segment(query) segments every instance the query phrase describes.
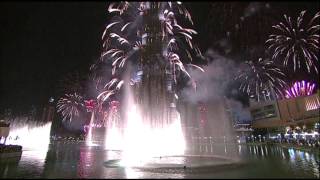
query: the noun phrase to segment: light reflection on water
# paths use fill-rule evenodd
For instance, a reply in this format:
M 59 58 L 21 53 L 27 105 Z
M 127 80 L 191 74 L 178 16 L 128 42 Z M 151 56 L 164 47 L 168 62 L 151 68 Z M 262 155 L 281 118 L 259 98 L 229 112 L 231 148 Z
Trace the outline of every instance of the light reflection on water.
M 25 124 L 21 124 L 13 123 L 10 127 L 10 132 L 6 142 L 7 145 L 21 145 L 23 148 L 22 157 L 19 163 L 17 168 L 24 167 L 28 167 L 32 172 L 34 177 L 41 177 L 42 171 L 43 173 L 46 158 L 50 141 L 50 137 L 51 121 L 43 125 Z M 12 164 L 7 165 L 0 164 L 0 169 L 5 168 L 7 174 Z M 0 173 L 1 175 L 1 170 Z
M 248 146 L 249 151 L 247 152 L 250 154 L 255 156 L 250 156 L 253 158 L 260 158 L 263 160 L 268 160 L 271 158 L 273 159 L 280 156 L 282 159 L 281 163 L 285 166 L 283 167 L 289 168 L 293 175 L 296 174 L 313 175 L 313 177 L 315 177 L 319 178 L 319 155 L 315 154 L 316 153 L 307 152 L 299 150 L 296 150 L 292 148 L 288 148 L 288 149 L 277 146 L 259 145 L 261 146 Z M 270 152 L 269 156 L 267 153 L 265 153 L 269 151 Z M 257 149 L 261 149 L 261 151 L 255 150 Z M 262 150 L 265 149 L 265 151 Z
M 50 144 L 47 153 L 45 148 L 42 150 L 24 150 L 21 159 L 18 163 L 0 163 L 0 178 L 15 178 L 19 177 L 26 178 L 114 178 L 220 178 L 273 177 L 300 177 L 319 178 L 319 156 L 311 152 L 307 152 L 291 149 L 287 149 L 276 146 L 262 145 L 258 146 L 236 145 L 236 152 L 245 160 L 248 165 L 234 169 L 230 169 L 220 172 L 214 172 L 209 168 L 206 173 L 195 172 L 191 173 L 175 172 L 159 172 L 145 171 L 133 168 L 109 167 L 105 167 L 104 163 L 111 159 L 119 159 L 121 154 L 119 151 L 107 151 L 103 148 L 98 146 L 89 147 L 81 142 L 77 143 L 57 142 Z M 225 147 L 229 153 L 228 146 L 224 146 L 218 150 L 212 145 L 202 145 L 202 147 L 195 148 L 189 153 L 207 154 L 224 153 Z M 182 164 L 187 161 L 177 158 L 171 158 L 172 162 L 165 162 L 169 164 L 179 163 Z

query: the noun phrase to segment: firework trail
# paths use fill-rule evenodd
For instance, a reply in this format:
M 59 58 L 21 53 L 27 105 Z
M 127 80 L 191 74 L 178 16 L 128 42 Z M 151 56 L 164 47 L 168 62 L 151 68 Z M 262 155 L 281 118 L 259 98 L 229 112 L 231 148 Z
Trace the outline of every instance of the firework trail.
M 290 98 L 292 98 L 302 96 L 307 96 L 313 94 L 313 93 L 315 89 L 315 83 L 311 83 L 304 80 L 296 82 L 291 86 L 291 87 L 285 90 L 285 97 L 289 99 Z
M 235 80 L 239 80 L 241 82 L 240 87 L 239 89 L 249 95 L 254 95 L 258 97 L 259 97 L 261 92 L 262 93 L 270 92 L 270 88 L 272 88 L 275 92 L 278 97 L 282 97 L 282 90 L 286 87 L 286 83 L 284 80 L 286 76 L 281 70 L 274 65 L 272 61 L 268 60 L 264 60 L 260 58 L 256 61 L 247 61 L 245 62 L 246 66 L 244 70 L 239 71 L 238 75 Z
M 68 119 L 70 120 L 68 121 L 72 121 L 75 116 L 79 116 L 80 112 L 85 109 L 84 100 L 83 102 L 83 97 L 79 95 L 76 93 L 72 94 L 65 94 L 65 97 L 60 98 L 57 103 L 58 112 L 61 112 L 64 121 Z
M 190 13 L 183 7 L 181 2 L 120 2 L 118 3 L 111 3 L 108 9 L 108 13 L 113 13 L 117 16 L 106 27 L 102 35 L 103 47 L 103 51 L 101 55 L 100 61 L 110 64 L 112 68 L 112 79 L 106 84 L 97 98 L 103 102 L 120 90 L 123 83 L 131 83 L 125 82 L 119 77 L 128 61 L 138 64 L 141 69 L 144 69 L 144 75 L 148 75 L 149 71 L 153 71 L 153 67 L 164 67 L 165 71 L 171 73 L 176 83 L 178 71 L 182 72 L 186 76 L 191 78 L 184 63 L 191 64 L 193 54 L 199 57 L 203 57 L 198 47 L 192 43 L 192 35 L 197 33 L 195 30 L 181 27 L 177 22 L 177 18 L 185 17 L 193 25 Z M 204 71 L 202 68 L 192 64 L 188 66 Z M 149 57 L 145 52 L 151 53 L 153 57 Z M 154 57 L 157 52 L 161 58 Z M 92 70 L 99 65 L 94 64 Z M 156 60 L 150 60 L 151 58 Z
M 307 11 L 302 11 L 296 21 L 290 17 L 284 14 L 285 21 L 273 26 L 272 26 L 275 30 L 274 34 L 269 35 L 269 38 L 266 42 L 268 48 L 273 54 L 271 59 L 276 59 L 283 60 L 283 66 L 289 66 L 289 63 L 293 63 L 293 70 L 299 69 L 303 66 L 305 66 L 310 74 L 312 68 L 318 74 L 317 62 L 318 64 L 319 50 L 319 34 L 320 26 L 319 22 L 320 12 L 316 13 L 314 17 L 308 22 L 304 22 L 304 15 Z

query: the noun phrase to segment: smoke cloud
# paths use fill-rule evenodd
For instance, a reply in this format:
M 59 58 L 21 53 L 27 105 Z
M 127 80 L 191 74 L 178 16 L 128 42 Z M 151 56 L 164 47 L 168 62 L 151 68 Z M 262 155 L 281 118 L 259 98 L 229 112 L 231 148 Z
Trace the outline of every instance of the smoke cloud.
M 228 99 L 228 106 L 230 107 L 234 121 L 236 122 L 234 123 L 245 123 L 243 122 L 249 123 L 247 122 L 251 121 L 251 115 L 248 107 L 244 107 L 244 105 L 240 102 L 233 99 Z
M 259 13 L 259 12 L 270 8 L 270 4 L 268 3 L 256 2 L 252 2 L 245 8 L 243 16 L 240 17 L 241 20 L 245 20 L 245 18 L 247 18 L 256 14 Z
M 196 83 L 196 90 L 190 86 L 183 89 L 181 93 L 182 97 L 188 101 L 195 103 L 200 102 L 198 101 L 204 102 L 212 100 L 217 100 L 222 98 L 226 96 L 226 92 L 229 91 L 228 86 L 234 82 L 235 72 L 237 71 L 236 64 L 234 61 L 223 56 L 211 49 L 210 49 L 204 54 L 210 64 L 204 67 L 205 72 L 204 73 L 196 69 L 193 69 L 189 71 L 193 79 Z
M 204 56 L 211 63 L 204 67 L 205 73 L 195 69 L 189 70 L 190 74 L 192 78 L 196 83 L 196 89 L 191 86 L 184 88 L 181 92 L 181 97 L 186 101 L 195 104 L 199 102 L 209 103 L 216 102 L 227 102 L 227 105 L 231 110 L 236 121 L 241 122 L 247 121 L 251 119 L 249 110 L 241 102 L 237 100 L 232 98 L 232 96 L 235 96 L 239 93 L 238 88 L 235 84 L 236 83 L 234 79 L 236 77 L 236 73 L 241 69 L 243 64 L 236 63 L 233 59 L 228 58 L 220 54 L 216 51 L 212 49 L 209 49 Z M 189 83 L 191 84 L 191 80 Z

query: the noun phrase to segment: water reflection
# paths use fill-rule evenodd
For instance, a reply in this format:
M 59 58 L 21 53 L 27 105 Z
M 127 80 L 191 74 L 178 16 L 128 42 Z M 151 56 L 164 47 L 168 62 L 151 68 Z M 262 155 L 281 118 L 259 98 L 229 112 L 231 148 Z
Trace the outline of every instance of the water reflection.
M 77 162 L 76 160 L 79 158 L 79 149 L 73 146 L 73 144 L 65 144 L 61 142 L 62 143 L 54 143 L 50 144 L 49 149 L 47 153 L 45 166 L 42 177 L 51 178 L 71 178 L 76 176 Z
M 258 146 L 248 146 L 249 151 L 247 152 L 252 155 L 253 155 L 252 158 L 260 158 L 263 160 L 267 160 L 271 158 L 275 158 L 280 156 L 282 159 L 281 164 L 282 162 L 283 166 L 289 168 L 292 172 L 294 174 L 298 172 L 301 174 L 309 175 L 307 174 L 313 174 L 314 176 L 319 178 L 319 158 L 316 154 L 304 151 L 296 150 L 292 148 L 290 148 L 286 149 L 279 146 L 260 145 Z M 300 170 L 303 169 L 303 171 Z
M 121 158 L 121 151 L 107 151 L 103 148 L 98 146 L 92 147 L 85 146 L 85 143 L 70 143 L 66 144 L 62 142 L 52 142 L 49 147 L 48 151 L 34 150 L 23 151 L 20 162 L 4 163 L 0 161 L 0 178 L 16 178 L 20 177 L 25 178 L 120 178 L 186 178 L 190 177 L 201 178 L 208 178 L 219 177 L 219 174 L 214 174 L 214 171 L 208 170 L 209 173 L 190 174 L 182 172 L 178 173 L 169 171 L 163 172 L 160 169 L 155 172 L 132 168 L 107 167 L 103 164 L 109 160 L 116 160 Z M 253 167 L 241 168 L 234 170 L 228 170 L 228 173 L 221 173 L 225 176 L 231 178 L 244 177 L 308 177 L 319 178 L 319 158 L 315 153 L 283 148 L 278 146 L 262 145 L 258 146 L 240 145 L 232 146 L 227 144 L 223 145 L 215 143 L 207 143 L 200 146 L 193 147 L 189 154 L 200 154 L 215 155 L 220 153 L 224 154 L 227 147 L 227 154 L 231 151 L 232 147 L 236 147 L 236 154 L 246 160 Z M 162 166 L 173 166 L 176 164 L 186 164 L 190 162 L 182 158 L 172 158 L 155 159 L 150 163 L 162 163 Z M 202 159 L 194 159 L 191 163 L 202 163 Z
M 20 159 L 13 159 L 5 162 L 1 162 L 0 167 L 1 176 L 5 178 L 8 177 L 20 177 L 29 176 L 30 173 L 35 177 L 41 177 L 44 170 L 44 167 L 46 163 L 46 156 L 48 151 L 50 140 L 50 136 L 51 122 L 41 125 L 18 123 L 13 123 L 10 127 L 10 131 L 8 141 L 7 139 L 6 144 L 13 144 L 22 146 L 22 154 Z M 29 167 L 26 171 L 25 167 Z
M 88 148 L 83 147 L 81 148 L 80 149 L 80 157 L 79 159 L 77 173 L 78 177 L 85 178 L 89 178 L 91 173 L 92 168 L 94 161 L 94 155 L 90 147 Z
M 222 138 L 204 137 L 193 137 L 190 144 L 191 148 L 189 147 L 186 152 L 188 154 L 196 154 L 213 155 L 223 156 L 231 158 L 236 158 L 239 156 L 241 149 L 239 151 L 238 144 L 233 143 L 231 142 L 227 142 L 226 139 Z
M 134 169 L 130 167 L 126 167 L 125 170 L 125 174 L 127 179 L 133 179 L 142 178 L 143 176 L 143 172 L 140 172 L 135 169 Z

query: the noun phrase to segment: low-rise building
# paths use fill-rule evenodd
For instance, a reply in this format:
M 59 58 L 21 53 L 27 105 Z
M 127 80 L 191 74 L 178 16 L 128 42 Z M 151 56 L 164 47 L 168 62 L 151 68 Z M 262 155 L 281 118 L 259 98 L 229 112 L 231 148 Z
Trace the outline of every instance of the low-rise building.
M 267 129 L 277 129 L 280 131 L 284 132 L 285 127 L 292 126 L 306 126 L 313 127 L 315 123 L 319 122 L 320 100 L 319 96 L 320 92 L 319 89 L 316 94 L 314 94 L 307 96 L 301 96 L 293 98 L 287 99 L 263 101 L 250 101 L 250 110 L 253 120 L 252 124 L 253 128 L 258 129 L 266 128 Z

